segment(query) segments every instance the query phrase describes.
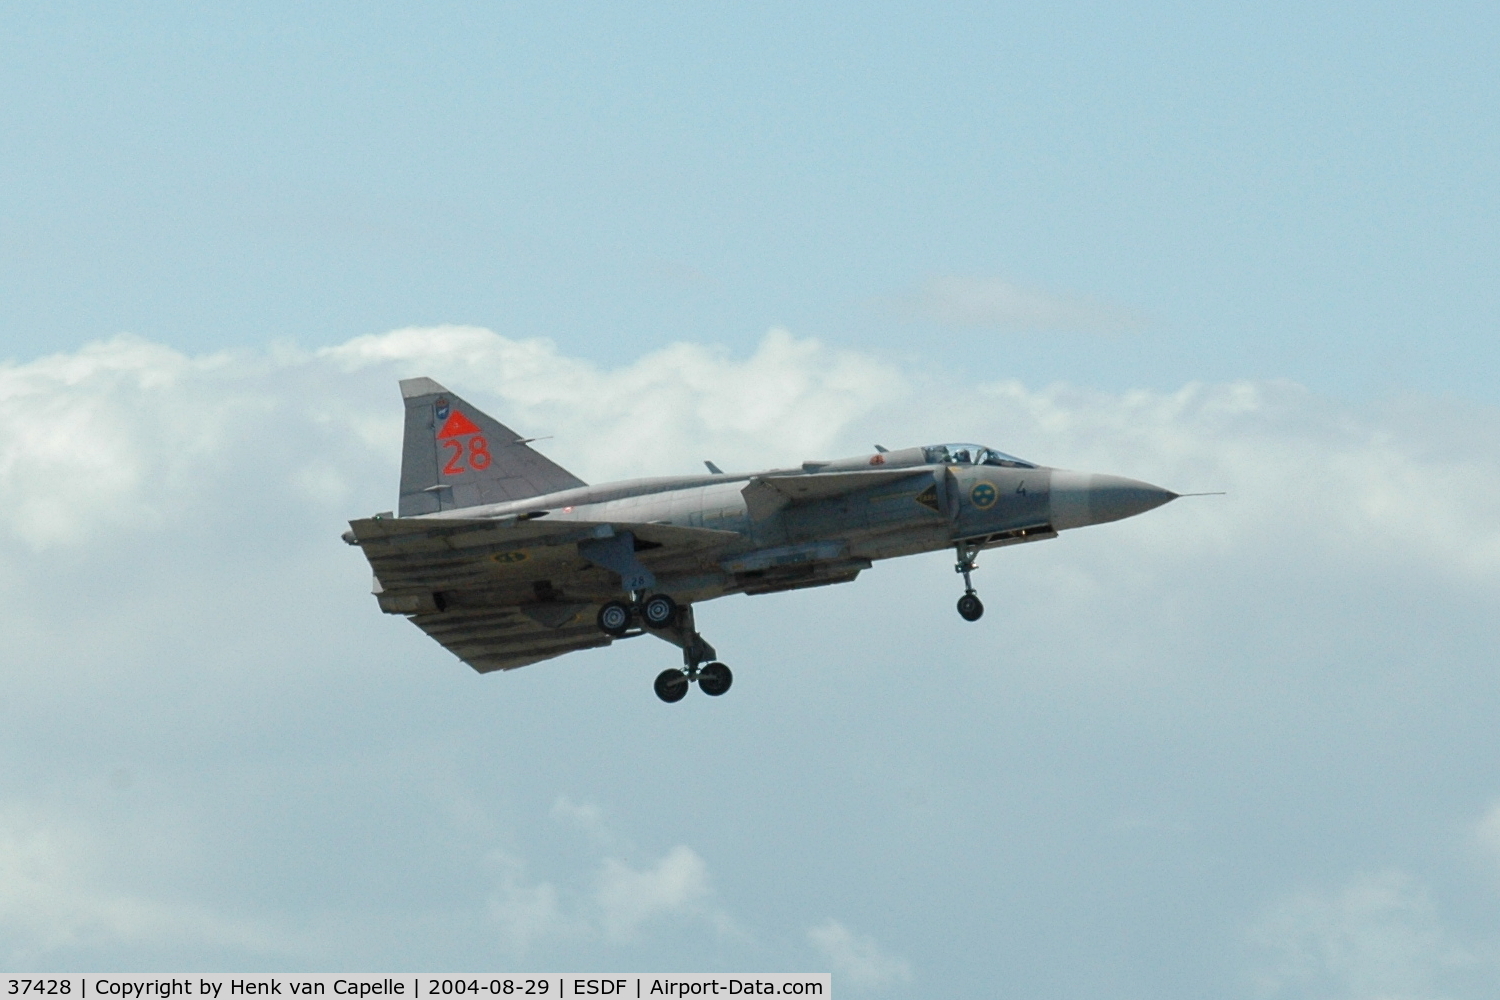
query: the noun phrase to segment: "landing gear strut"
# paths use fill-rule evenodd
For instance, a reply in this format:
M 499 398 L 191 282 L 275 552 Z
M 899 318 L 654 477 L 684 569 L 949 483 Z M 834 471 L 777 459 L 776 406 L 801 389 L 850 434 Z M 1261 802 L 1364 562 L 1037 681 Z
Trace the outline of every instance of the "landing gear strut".
M 647 596 L 632 590 L 629 601 L 611 600 L 601 605 L 596 620 L 600 630 L 615 638 L 648 632 L 683 649 L 683 668 L 665 670 L 655 678 L 654 689 L 661 701 L 672 703 L 683 699 L 692 683 L 697 683 L 703 692 L 713 697 L 728 692 L 734 677 L 728 666 L 716 660 L 716 651 L 695 629 L 692 605 L 679 605 L 670 595 L 660 593 Z M 645 627 L 632 632 L 633 623 Z
M 692 608 L 689 604 L 675 607 L 672 622 L 652 633 L 683 648 L 683 669 L 666 670 L 656 678 L 655 687 L 658 697 L 669 703 L 681 700 L 690 684 L 696 682 L 704 693 L 713 696 L 721 695 L 729 690 L 733 679 L 729 666 L 715 660 L 717 654 L 711 645 L 696 630 Z
M 957 609 L 961 617 L 970 622 L 977 621 L 984 614 L 984 606 L 975 592 L 971 579 L 971 573 L 976 568 L 975 559 L 979 551 L 979 547 L 966 542 L 961 542 L 956 545 L 958 560 L 955 570 L 963 575 L 965 586 L 965 594 L 957 601 Z

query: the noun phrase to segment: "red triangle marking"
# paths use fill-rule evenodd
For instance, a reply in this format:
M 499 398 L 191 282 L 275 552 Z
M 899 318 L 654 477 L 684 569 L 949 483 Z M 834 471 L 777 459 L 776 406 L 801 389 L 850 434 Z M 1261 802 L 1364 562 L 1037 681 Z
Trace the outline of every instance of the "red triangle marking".
M 475 424 L 460 411 L 454 410 L 442 427 L 437 435 L 439 439 L 462 436 L 471 434 L 480 433 L 480 428 Z

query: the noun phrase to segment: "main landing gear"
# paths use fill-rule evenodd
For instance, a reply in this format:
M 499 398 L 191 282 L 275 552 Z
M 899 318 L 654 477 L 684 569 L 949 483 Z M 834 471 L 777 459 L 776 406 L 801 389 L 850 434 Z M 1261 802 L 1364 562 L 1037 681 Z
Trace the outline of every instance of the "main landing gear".
M 676 610 L 673 621 L 668 627 L 656 630 L 655 635 L 682 648 L 684 668 L 664 670 L 655 680 L 655 691 L 662 700 L 669 703 L 679 701 L 686 695 L 689 685 L 696 682 L 703 692 L 711 696 L 718 696 L 728 692 L 734 678 L 729 667 L 716 659 L 716 651 L 696 630 L 691 606 L 682 606 Z M 643 617 L 649 622 L 647 615 L 652 598 L 643 603 Z
M 706 695 L 717 696 L 727 693 L 734 678 L 729 667 L 715 659 L 717 653 L 695 629 L 693 612 L 690 605 L 680 605 L 667 594 L 656 594 L 645 597 L 633 593 L 630 603 L 613 599 L 601 606 L 597 616 L 598 628 L 614 637 L 626 636 L 637 617 L 646 631 L 683 649 L 684 668 L 664 670 L 654 681 L 654 691 L 663 702 L 674 703 L 686 696 L 690 685 L 695 682 Z
M 661 700 L 668 703 L 674 703 L 685 697 L 692 682 L 696 681 L 703 692 L 711 696 L 718 696 L 727 692 L 733 681 L 732 671 L 725 663 L 714 661 L 695 668 L 668 669 L 659 674 L 654 683 L 654 690 Z
M 983 604 L 975 592 L 971 579 L 971 573 L 976 568 L 975 559 L 979 551 L 979 547 L 965 542 L 961 542 L 956 545 L 958 560 L 955 570 L 963 575 L 965 586 L 965 594 L 957 601 L 957 609 L 961 617 L 970 622 L 979 620 L 984 612 Z
M 601 606 L 596 619 L 599 629 L 616 638 L 625 636 L 631 625 L 633 616 L 638 615 L 643 625 L 652 630 L 668 629 L 675 624 L 679 614 L 679 607 L 673 598 L 665 594 L 654 594 L 642 600 L 629 603 L 616 600 L 609 601 Z
M 658 697 L 663 701 L 669 703 L 674 703 L 685 697 L 691 684 L 685 671 L 677 669 L 668 669 L 659 674 L 654 683 L 654 689 Z

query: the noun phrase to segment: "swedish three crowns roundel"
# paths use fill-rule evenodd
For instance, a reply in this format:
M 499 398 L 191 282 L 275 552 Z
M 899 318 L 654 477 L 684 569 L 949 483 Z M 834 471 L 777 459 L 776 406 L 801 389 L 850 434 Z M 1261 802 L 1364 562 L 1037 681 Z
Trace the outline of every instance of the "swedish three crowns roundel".
M 975 484 L 971 489 L 970 496 L 974 506 L 980 509 L 987 509 L 995 503 L 998 497 L 998 490 L 993 484 L 986 481 L 982 481 Z

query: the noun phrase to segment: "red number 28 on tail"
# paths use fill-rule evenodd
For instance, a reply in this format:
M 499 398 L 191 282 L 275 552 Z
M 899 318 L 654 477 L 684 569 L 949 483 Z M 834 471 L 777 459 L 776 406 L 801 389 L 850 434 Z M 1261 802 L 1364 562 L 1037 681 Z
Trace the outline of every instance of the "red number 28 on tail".
M 467 449 L 464 441 L 451 439 L 440 442 L 444 448 L 451 450 L 449 458 L 443 469 L 443 475 L 456 475 L 464 473 L 471 468 L 476 471 L 482 471 L 490 466 L 492 459 L 486 438 L 477 434 L 467 438 Z M 466 450 L 468 465 L 467 469 L 463 463 Z

